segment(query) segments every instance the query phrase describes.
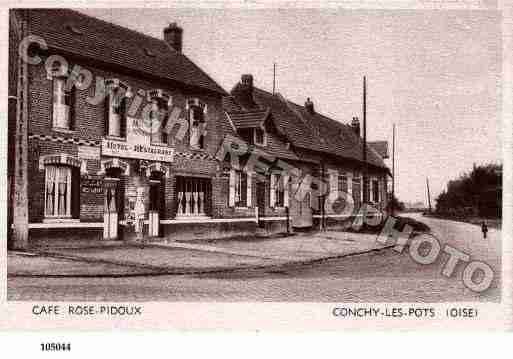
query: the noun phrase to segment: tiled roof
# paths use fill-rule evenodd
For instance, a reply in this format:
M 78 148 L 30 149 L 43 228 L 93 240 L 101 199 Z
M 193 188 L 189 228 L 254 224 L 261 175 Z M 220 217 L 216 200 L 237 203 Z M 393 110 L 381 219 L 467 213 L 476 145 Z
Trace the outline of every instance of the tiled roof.
M 269 107 L 273 118 L 273 122 L 276 128 L 281 134 L 289 139 L 293 146 L 328 154 L 332 154 L 340 157 L 359 161 L 363 161 L 363 142 L 361 138 L 356 135 L 350 126 L 322 115 L 315 112 L 311 113 L 304 107 L 289 101 L 279 94 L 274 95 L 258 88 L 254 88 L 253 96 L 258 108 L 262 109 Z M 367 160 L 369 164 L 383 168 L 387 168 L 382 159 L 373 149 L 367 148 Z M 236 91 L 237 86 L 233 89 Z
M 261 127 L 263 123 L 269 115 L 269 109 L 265 110 L 260 110 L 244 112 L 235 112 L 229 113 L 230 118 L 237 129 L 250 128 Z
M 389 157 L 388 148 L 388 142 L 386 141 L 372 141 L 374 142 L 369 142 L 369 146 L 370 146 L 384 159 L 388 158 Z
M 238 104 L 234 97 L 235 96 L 224 96 L 222 100 L 224 110 L 229 113 L 242 111 L 242 107 Z
M 31 34 L 41 36 L 51 48 L 90 58 L 109 64 L 123 67 L 129 70 L 139 71 L 166 80 L 176 81 L 191 86 L 205 89 L 225 95 L 227 94 L 218 84 L 183 54 L 175 50 L 162 39 L 158 39 L 69 9 L 31 9 L 30 13 L 29 28 Z

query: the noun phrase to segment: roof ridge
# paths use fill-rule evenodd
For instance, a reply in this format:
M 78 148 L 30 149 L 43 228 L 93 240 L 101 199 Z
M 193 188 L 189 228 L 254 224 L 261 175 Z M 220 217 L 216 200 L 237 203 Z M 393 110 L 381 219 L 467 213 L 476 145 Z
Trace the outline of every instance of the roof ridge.
M 349 125 L 345 123 L 327 116 L 327 115 L 317 112 L 313 113 L 324 118 L 335 122 L 339 124 L 341 124 L 345 126 L 349 126 Z M 306 110 L 304 106 L 297 103 L 289 99 L 284 96 L 279 92 L 276 92 L 276 94 L 280 95 L 288 102 L 294 105 L 302 108 Z M 253 88 L 271 96 L 275 96 L 270 92 L 257 87 Z
M 164 39 L 158 38 L 134 29 L 117 24 L 113 22 L 108 21 L 73 9 L 65 8 L 67 9 L 49 9 L 52 10 L 63 10 L 67 11 L 72 12 L 81 16 L 87 17 L 87 18 L 95 20 L 123 30 L 131 32 L 150 39 L 165 43 L 167 46 L 167 42 Z M 33 10 L 41 10 L 39 9 L 30 9 Z M 174 51 L 178 53 L 177 51 L 173 49 Z
M 183 53 L 174 49 L 166 40 L 107 20 L 84 13 L 78 10 L 66 8 L 39 8 L 30 10 L 33 16 L 37 18 L 38 11 L 54 12 L 55 15 L 64 18 L 62 23 L 57 23 L 51 26 L 59 31 L 63 31 L 59 27 L 68 22 L 78 26 L 90 25 L 99 27 L 103 33 L 108 33 L 116 43 L 126 41 L 126 38 L 131 38 L 136 45 L 142 49 L 146 47 L 150 48 L 164 58 L 159 67 L 164 68 L 171 65 L 166 60 L 172 58 L 174 62 L 185 68 L 181 70 L 192 72 L 198 75 L 203 79 L 196 81 L 186 76 L 177 76 L 169 73 L 165 74 L 164 71 L 158 75 L 167 79 L 171 79 L 185 84 L 207 89 L 211 91 L 225 95 L 227 94 L 226 90 L 205 71 L 187 56 Z M 67 22 L 65 17 L 72 17 Z

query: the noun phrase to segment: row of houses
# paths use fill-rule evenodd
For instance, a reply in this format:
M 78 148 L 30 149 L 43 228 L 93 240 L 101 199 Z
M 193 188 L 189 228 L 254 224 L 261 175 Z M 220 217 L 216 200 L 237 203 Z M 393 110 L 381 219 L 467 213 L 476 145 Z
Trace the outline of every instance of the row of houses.
M 18 248 L 61 240 L 128 240 L 140 237 L 174 239 L 214 238 L 272 233 L 342 224 L 355 213 L 339 209 L 349 204 L 332 193 L 348 193 L 356 210 L 364 198 L 382 210 L 386 206 L 388 170 L 383 160 L 387 155 L 386 141 L 368 145 L 364 164 L 359 119 L 354 117 L 349 125 L 317 113 L 310 98 L 301 106 L 280 95 L 257 88 L 251 75 L 245 73 L 229 94 L 182 53 L 183 30 L 174 23 L 165 28 L 161 39 L 156 38 L 67 9 L 10 10 L 9 45 L 9 114 L 8 118 L 9 242 L 11 247 Z M 363 183 L 363 174 L 366 169 L 367 183 Z

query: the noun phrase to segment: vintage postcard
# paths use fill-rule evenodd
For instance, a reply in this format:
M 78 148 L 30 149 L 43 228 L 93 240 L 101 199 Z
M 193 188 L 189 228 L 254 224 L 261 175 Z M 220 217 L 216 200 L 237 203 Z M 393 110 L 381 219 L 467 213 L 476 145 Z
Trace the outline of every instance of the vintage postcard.
M 512 30 L 511 3 L 491 1 L 376 3 L 369 2 L 301 3 L 116 3 L 124 7 L 101 7 L 37 2 L 24 8 L 13 4 L 4 10 L 4 106 L 5 232 L 2 253 L 6 263 L 0 329 L 219 329 L 299 331 L 365 329 L 512 329 L 512 177 L 511 164 L 512 112 Z M 41 351 L 68 350 L 65 343 L 42 343 Z

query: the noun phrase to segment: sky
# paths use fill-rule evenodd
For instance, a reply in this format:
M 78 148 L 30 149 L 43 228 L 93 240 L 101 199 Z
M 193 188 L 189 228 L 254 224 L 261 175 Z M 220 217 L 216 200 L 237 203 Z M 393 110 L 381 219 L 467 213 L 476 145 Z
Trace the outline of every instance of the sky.
M 447 182 L 472 169 L 473 164 L 500 163 L 502 158 L 500 141 L 501 81 L 502 65 L 500 15 L 496 10 L 481 11 L 305 9 L 265 9 L 261 10 L 180 8 L 172 9 L 81 9 L 88 14 L 160 38 L 163 30 L 172 21 L 183 28 L 183 52 L 226 90 L 230 91 L 244 73 L 253 73 L 255 86 L 272 91 L 273 63 L 277 66 L 276 89 L 287 98 L 302 105 L 308 96 L 314 101 L 316 111 L 348 124 L 354 115 L 362 118 L 362 77 L 367 77 L 367 136 L 369 140 L 387 140 L 391 149 L 393 124 L 396 124 L 396 195 L 402 201 L 427 203 L 425 178 L 429 178 L 432 201 L 446 186 Z

